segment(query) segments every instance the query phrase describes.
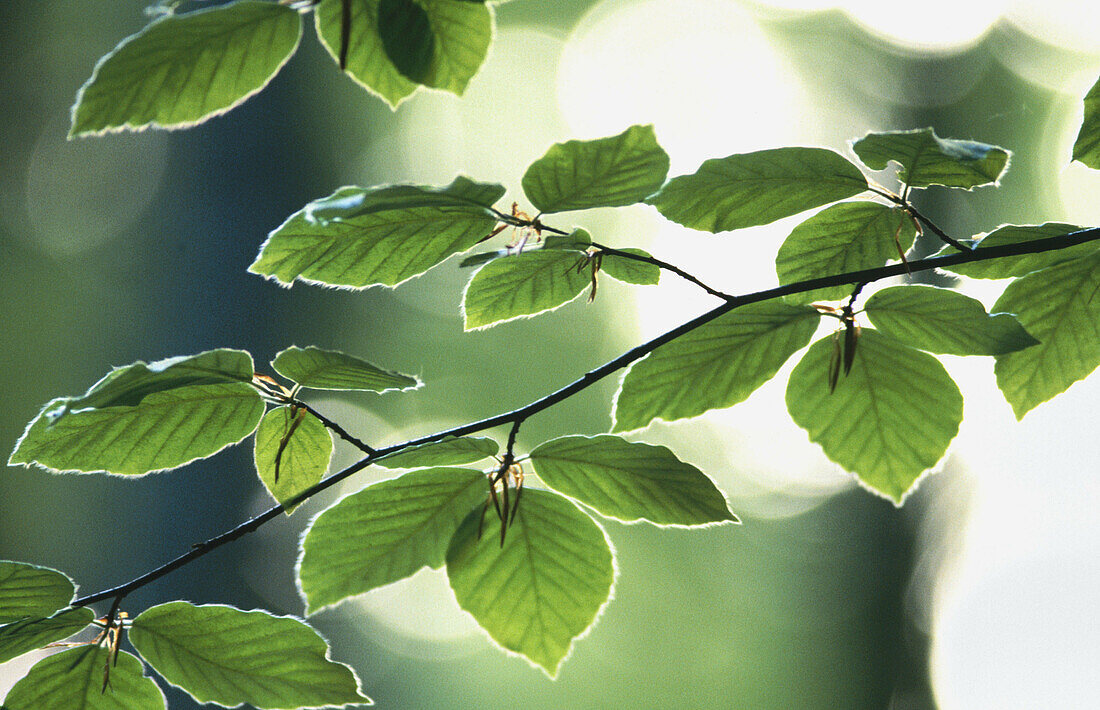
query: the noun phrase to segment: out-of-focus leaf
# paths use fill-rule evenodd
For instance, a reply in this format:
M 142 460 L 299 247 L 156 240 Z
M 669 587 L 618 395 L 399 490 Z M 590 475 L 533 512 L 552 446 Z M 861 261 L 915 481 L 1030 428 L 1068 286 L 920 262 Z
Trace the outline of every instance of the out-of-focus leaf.
M 885 169 L 891 160 L 902 166 L 897 176 L 900 181 L 913 187 L 924 187 L 935 185 L 968 189 L 981 185 L 997 183 L 1007 167 L 1010 153 L 1001 147 L 968 140 L 942 139 L 936 136 L 932 128 L 911 130 L 870 133 L 853 144 L 853 150 L 866 165 L 875 171 Z
M 584 255 L 565 249 L 539 249 L 502 258 L 489 262 L 475 273 L 466 288 L 463 300 L 464 329 L 469 330 L 554 309 L 576 298 L 591 284 L 591 268 Z
M 271 365 L 279 374 L 305 387 L 328 390 L 353 390 L 384 391 L 392 389 L 406 389 L 418 386 L 420 382 L 416 378 L 382 369 L 364 360 L 338 351 L 321 349 L 314 346 L 303 348 L 292 346 L 277 354 Z
M 71 580 L 65 575 L 55 570 L 26 563 L 10 561 L 0 561 L 0 624 L 28 617 L 46 616 L 68 605 L 73 597 L 75 589 Z
M 305 411 L 300 411 L 292 415 L 290 407 L 283 406 L 272 409 L 264 416 L 256 432 L 254 451 L 254 459 L 259 477 L 271 495 L 280 503 L 285 503 L 320 481 L 328 468 L 334 447 L 332 437 L 322 422 Z M 291 505 L 285 512 L 289 515 L 296 507 Z
M 409 448 L 383 457 L 372 463 L 387 468 L 412 468 L 432 466 L 452 466 L 470 464 L 496 455 L 500 447 L 494 439 L 482 437 L 457 437 Z
M 49 617 L 31 617 L 0 626 L 0 664 L 24 654 L 69 637 L 81 631 L 91 623 L 94 617 L 92 610 L 82 607 L 65 609 Z
M 166 699 L 154 680 L 143 675 L 143 664 L 134 656 L 124 651 L 119 652 L 117 658 L 113 658 L 110 650 L 101 646 L 91 645 L 74 648 L 46 657 L 34 665 L 28 674 L 14 685 L 3 702 L 3 710 L 166 710 Z M 104 672 L 108 673 L 109 683 L 104 687 Z
M 1084 113 L 1082 125 L 1073 147 L 1072 159 L 1080 161 L 1087 166 L 1094 169 L 1100 169 L 1100 81 L 1099 79 L 1084 97 Z

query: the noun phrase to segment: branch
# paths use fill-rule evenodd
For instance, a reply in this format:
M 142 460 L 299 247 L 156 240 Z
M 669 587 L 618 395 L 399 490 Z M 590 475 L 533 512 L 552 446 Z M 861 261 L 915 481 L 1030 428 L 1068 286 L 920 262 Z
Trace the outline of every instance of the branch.
M 728 298 L 723 304 L 597 367 L 571 383 L 518 409 L 380 449 L 332 475 L 283 504 L 275 505 L 263 513 L 226 532 L 193 546 L 190 551 L 159 567 L 122 585 L 82 597 L 73 602 L 72 606 L 84 606 L 107 599 L 123 597 L 227 543 L 237 539 L 279 516 L 286 507 L 297 505 L 363 469 L 379 458 L 411 447 L 435 442 L 451 437 L 464 436 L 507 424 L 513 425 L 509 443 L 513 442 L 518 423 L 584 390 L 664 345 L 741 306 L 823 288 L 854 283 L 870 283 L 895 276 L 965 263 L 1058 250 L 1100 239 L 1100 228 L 1091 228 L 1060 236 L 977 249 L 914 261 L 811 279 L 753 293 Z
M 323 425 L 331 430 L 341 438 L 367 454 L 372 455 L 377 454 L 376 450 L 349 433 L 336 423 L 319 413 L 313 408 L 304 402 L 295 398 L 291 402 L 292 405 L 306 410 L 310 414 L 318 419 Z
M 654 265 L 671 272 L 698 286 L 711 295 L 726 301 L 733 299 L 734 297 L 710 287 L 692 275 L 673 265 L 651 256 L 643 256 L 612 248 L 593 242 L 591 246 L 605 253 Z

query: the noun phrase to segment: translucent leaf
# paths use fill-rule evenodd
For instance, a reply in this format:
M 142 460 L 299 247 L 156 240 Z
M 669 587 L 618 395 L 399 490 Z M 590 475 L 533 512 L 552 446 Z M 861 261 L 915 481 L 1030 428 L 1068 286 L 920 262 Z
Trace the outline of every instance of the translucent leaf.
M 594 437 L 566 436 L 543 443 L 529 454 L 540 478 L 549 487 L 590 506 L 602 514 L 624 521 L 646 520 L 661 525 L 696 525 L 739 520 L 730 512 L 724 496 L 707 476 L 694 466 L 680 461 L 667 447 L 629 442 L 617 436 L 603 435 Z
M 12 687 L 3 703 L 4 710 L 166 710 L 166 700 L 161 690 L 151 678 L 144 676 L 142 663 L 134 656 L 122 650 L 115 660 L 107 648 L 93 645 L 70 649 L 47 657 L 35 664 L 27 675 Z M 110 680 L 104 689 L 105 672 Z
M 496 455 L 500 447 L 494 439 L 481 437 L 458 437 L 413 447 L 385 456 L 372 463 L 387 468 L 412 468 L 432 466 L 450 466 L 470 464 Z
M 434 53 L 434 37 L 427 12 L 418 4 L 412 0 L 380 0 L 378 7 L 378 32 L 387 56 L 400 73 L 416 83 L 423 84 L 428 79 Z
M 65 639 L 81 631 L 91 623 L 95 615 L 89 608 L 69 608 L 61 611 L 49 617 L 31 617 L 0 626 L 0 665 L 28 652 L 42 648 L 49 644 Z
M 361 359 L 338 351 L 326 350 L 312 346 L 302 348 L 291 346 L 277 354 L 271 365 L 279 374 L 305 387 L 316 389 L 335 390 L 356 390 L 385 391 L 391 389 L 405 389 L 419 386 L 419 380 L 413 377 L 385 370 Z
M 475 273 L 466 288 L 463 301 L 464 330 L 469 330 L 554 309 L 576 298 L 591 284 L 591 268 L 585 256 L 569 250 L 540 249 L 505 257 L 489 262 Z
M 73 110 L 71 136 L 129 129 L 137 131 L 150 125 L 165 128 L 186 127 L 228 111 L 265 87 L 296 49 L 301 35 L 301 22 L 297 11 L 279 4 L 246 0 L 206 10 L 163 17 L 127 39 L 99 61 L 90 80 L 80 89 Z
M 960 355 L 998 355 L 1023 349 L 1038 344 L 1011 314 L 1005 313 L 988 314 L 981 302 L 953 290 L 923 285 L 906 285 L 885 288 L 872 295 L 864 305 L 867 316 L 879 331 L 913 347 L 936 353 Z
M 275 616 L 263 611 L 244 611 L 224 605 L 196 606 L 182 600 L 151 607 L 134 619 L 129 638 L 142 657 L 168 682 L 180 688 L 202 703 L 215 703 L 228 707 L 248 703 L 258 708 L 308 708 L 367 703 L 372 702 L 359 692 L 357 678 L 350 667 L 328 659 L 328 644 L 314 629 L 297 618 Z
M 873 329 L 863 328 L 850 372 L 840 376 L 834 392 L 830 392 L 829 374 L 835 350 L 832 335 L 814 343 L 790 376 L 786 393 L 786 403 L 793 420 L 808 432 L 810 440 L 820 444 L 826 456 L 857 475 L 862 484 L 900 504 L 922 473 L 940 461 L 957 432 L 962 418 L 962 397 L 958 388 L 935 357 L 909 347 Z
M 447 187 L 437 188 L 412 185 L 396 185 L 368 188 L 346 187 L 299 210 L 269 235 L 250 271 L 273 278 L 278 283 L 289 286 L 296 278 L 305 282 L 360 288 L 373 285 L 394 286 L 424 272 L 454 254 L 469 249 L 489 233 L 498 220 L 490 208 L 505 192 L 500 185 L 477 183 L 460 176 Z
M 252 373 L 252 360 L 245 352 L 218 349 L 190 357 L 175 358 L 148 365 L 139 363 L 113 371 L 81 397 L 53 399 L 27 428 L 10 458 L 9 464 L 35 464 L 55 470 L 90 472 L 95 471 L 135 475 L 177 467 L 210 455 L 245 438 L 255 429 L 264 410 L 262 398 L 248 382 Z
M 908 251 L 914 242 L 915 230 L 912 221 L 902 209 L 872 202 L 844 202 L 824 209 L 795 227 L 779 249 L 776 259 L 776 271 L 781 285 L 828 275 L 878 267 Z M 837 300 L 847 297 L 852 291 L 852 286 L 837 286 L 788 297 L 792 301 L 807 303 L 817 300 Z
M 522 655 L 554 677 L 576 638 L 590 627 L 609 598 L 614 578 L 614 564 L 609 542 L 600 526 L 568 500 L 551 492 L 529 489 L 525 490 L 502 546 L 498 519 L 491 513 L 486 516 L 480 540 L 478 535 L 481 510 L 471 512 L 456 533 L 447 552 L 447 572 L 458 603 L 504 648 Z
M 1004 257 L 983 261 L 943 267 L 947 270 L 973 278 L 998 279 L 1016 277 L 1084 256 L 1096 250 L 1098 245 L 1091 243 L 1084 243 L 1066 248 L 1038 253 Z M 1064 235 L 1082 229 L 1077 226 L 1060 223 L 1047 223 L 1040 225 L 1005 225 L 982 237 L 975 245 L 975 249 L 1026 242 Z M 936 255 L 958 253 L 955 248 L 947 246 Z
M 26 617 L 45 616 L 68 605 L 73 598 L 75 589 L 71 580 L 65 575 L 55 570 L 25 563 L 9 561 L 0 561 L 0 625 Z
M 655 264 L 643 262 L 614 254 L 604 253 L 601 258 L 600 271 L 617 280 L 638 285 L 655 285 L 659 283 L 661 268 Z M 618 250 L 646 257 L 652 256 L 643 250 L 632 248 L 627 248 Z
M 614 431 L 624 431 L 641 428 L 658 418 L 668 421 L 697 416 L 711 409 L 726 408 L 746 399 L 753 391 L 773 377 L 788 358 L 808 343 L 821 317 L 813 308 L 775 303 L 761 303 L 738 308 L 657 349 L 631 366 L 620 385 L 614 408 Z
M 303 539 L 299 570 L 299 583 L 309 614 L 348 598 L 407 577 L 426 566 L 437 568 L 443 564 L 449 541 L 463 519 L 487 499 L 488 485 L 486 475 L 479 471 L 454 468 L 437 468 L 411 472 L 394 479 L 374 484 L 344 498 L 315 518 Z
M 530 241 L 522 247 L 524 252 L 539 250 L 567 250 L 584 253 L 591 245 L 591 236 L 585 229 L 576 229 L 566 235 L 550 234 L 543 238 L 542 243 L 532 245 Z M 477 266 L 499 258 L 515 255 L 517 251 L 516 247 L 506 247 L 490 252 L 485 252 L 471 255 L 462 259 L 459 266 L 464 267 Z
M 555 144 L 544 155 L 529 166 L 522 179 L 522 186 L 529 201 L 543 214 L 599 207 L 624 206 L 640 202 L 658 190 L 664 182 L 669 168 L 669 157 L 658 144 L 652 125 L 637 125 L 613 137 L 587 141 L 574 140 Z
M 1094 169 L 1100 169 L 1100 81 L 1099 79 L 1084 97 L 1084 113 L 1082 125 L 1073 147 L 1072 159 L 1080 161 L 1087 166 Z
M 911 130 L 871 133 L 853 143 L 853 150 L 866 165 L 875 171 L 885 169 L 891 160 L 901 166 L 897 177 L 900 181 L 913 187 L 926 187 L 932 185 L 967 188 L 998 182 L 1009 161 L 1010 152 L 997 146 L 967 140 L 943 139 L 936 136 L 932 128 Z
M 1013 312 L 1023 327 L 1041 343 L 1023 351 L 997 356 L 995 368 L 998 386 L 1012 407 L 1018 419 L 1035 407 L 1069 388 L 1073 383 L 1087 377 L 1100 363 L 1100 276 L 1100 250 L 1088 255 L 1012 281 L 994 305 L 994 310 Z
M 787 147 L 706 160 L 694 174 L 673 178 L 657 193 L 646 200 L 668 219 L 694 229 L 719 232 L 766 224 L 809 209 L 853 196 L 868 189 L 866 179 L 857 167 L 834 151 L 820 148 Z
M 264 415 L 256 432 L 254 451 L 254 459 L 260 479 L 271 495 L 280 503 L 284 504 L 320 481 L 328 468 L 334 447 L 331 435 L 321 421 L 304 411 L 292 416 L 290 407 L 283 406 L 272 409 Z M 295 506 L 286 509 L 287 514 L 293 513 Z

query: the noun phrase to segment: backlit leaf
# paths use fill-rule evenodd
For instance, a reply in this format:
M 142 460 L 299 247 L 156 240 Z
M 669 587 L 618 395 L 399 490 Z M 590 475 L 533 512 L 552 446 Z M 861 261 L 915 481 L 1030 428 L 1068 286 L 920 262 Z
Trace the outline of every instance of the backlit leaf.
M 493 513 L 487 514 L 479 540 L 480 509 L 470 514 L 456 533 L 447 552 L 447 574 L 458 603 L 504 648 L 522 655 L 554 677 L 576 638 L 591 626 L 610 595 L 615 573 L 609 541 L 598 524 L 567 499 L 547 491 L 529 489 L 524 491 L 517 513 L 501 546 L 499 522 Z
M 901 166 L 898 175 L 900 181 L 913 187 L 926 187 L 932 185 L 967 188 L 998 182 L 1007 167 L 1010 152 L 1000 147 L 968 140 L 938 138 L 932 128 L 871 133 L 853 143 L 853 150 L 866 165 L 875 171 L 885 169 L 891 160 Z
M 387 468 L 412 468 L 432 466 L 450 466 L 470 464 L 496 455 L 500 447 L 494 439 L 481 437 L 456 437 L 405 449 L 378 459 L 372 463 Z
M 0 624 L 28 617 L 46 616 L 68 605 L 73 598 L 75 589 L 71 580 L 65 575 L 55 570 L 25 563 L 9 561 L 0 561 Z
M 1098 80 L 1084 97 L 1084 111 L 1083 122 L 1073 147 L 1072 159 L 1080 161 L 1089 167 L 1095 169 L 1100 169 L 1100 80 Z
M 182 14 L 169 14 L 131 36 L 99 61 L 89 81 L 80 90 L 73 110 L 71 136 L 156 126 L 166 128 L 186 127 L 230 110 L 266 85 L 296 50 L 301 33 L 301 21 L 295 9 L 274 3 L 245 0 L 213 8 Z
M 610 253 L 604 253 L 601 258 L 600 271 L 617 280 L 638 285 L 655 285 L 659 283 L 661 268 L 657 265 Z M 618 250 L 640 256 L 649 257 L 648 253 L 640 249 L 627 248 Z
M 463 301 L 464 329 L 469 330 L 557 308 L 579 296 L 591 283 L 591 268 L 584 255 L 568 250 L 540 249 L 505 257 L 489 262 L 475 273 L 467 286 Z
M 256 432 L 254 451 L 254 459 L 260 479 L 271 495 L 280 503 L 285 503 L 320 481 L 327 469 L 333 452 L 332 436 L 321 421 L 304 411 L 292 416 L 290 407 L 282 406 L 271 410 L 264 415 Z M 294 511 L 293 506 L 286 510 L 287 515 Z
M 857 475 L 862 484 L 900 504 L 922 473 L 936 465 L 955 436 L 962 418 L 962 395 L 937 358 L 907 346 L 873 329 L 863 328 L 850 372 L 840 376 L 835 391 L 830 392 L 829 373 L 834 351 L 832 335 L 815 342 L 791 374 L 786 393 L 786 404 L 793 420 L 808 432 L 810 440 L 818 443 L 829 458 Z
M 479 511 L 488 494 L 487 476 L 479 471 L 455 468 L 437 468 L 407 473 L 397 478 L 374 484 L 344 498 L 315 518 L 303 539 L 299 570 L 299 584 L 310 614 L 350 597 L 410 576 L 425 566 L 437 568 L 443 564 L 448 544 L 459 524 L 476 507 Z
M 384 391 L 392 389 L 405 389 L 418 386 L 420 382 L 416 378 L 382 369 L 364 360 L 341 352 L 309 346 L 305 348 L 291 346 L 277 354 L 271 365 L 279 374 L 305 387 L 328 390 L 355 390 Z
M 166 699 L 154 680 L 143 675 L 144 668 L 137 658 L 124 651 L 118 653 L 117 659 L 113 659 L 109 650 L 101 646 L 91 645 L 74 648 L 46 657 L 34 665 L 28 674 L 12 687 L 3 703 L 3 710 L 166 710 Z M 109 670 L 109 684 L 103 688 L 105 669 Z
M 1004 257 L 977 262 L 960 264 L 944 267 L 946 270 L 973 278 L 992 279 L 1012 278 L 1084 256 L 1097 250 L 1097 244 L 1088 242 L 1063 249 L 1052 250 L 1038 253 Z M 975 245 L 976 250 L 996 246 L 1026 242 L 1064 235 L 1082 229 L 1076 226 L 1060 223 L 1046 223 L 1041 225 L 1005 225 L 983 236 Z M 946 246 L 936 256 L 958 252 L 955 248 Z
M 69 637 L 81 631 L 92 622 L 94 615 L 91 609 L 81 607 L 65 609 L 49 617 L 31 617 L 0 626 L 0 664 L 24 654 Z
M 419 84 L 425 83 L 431 68 L 434 51 L 434 37 L 429 18 L 423 7 L 412 0 L 380 0 L 378 7 L 378 31 L 386 54 L 396 69 L 404 76 Z

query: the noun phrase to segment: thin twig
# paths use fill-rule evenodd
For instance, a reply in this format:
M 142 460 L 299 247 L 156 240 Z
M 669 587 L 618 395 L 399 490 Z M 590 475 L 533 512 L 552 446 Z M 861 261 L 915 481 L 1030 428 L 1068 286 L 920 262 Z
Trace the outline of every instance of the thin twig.
M 692 275 L 669 263 L 651 256 L 643 256 L 605 246 L 599 243 L 593 242 L 591 246 L 605 253 L 657 266 L 673 273 L 701 288 L 711 295 L 726 301 L 732 300 L 734 296 L 722 292 L 707 285 Z
M 330 429 L 342 439 L 346 441 L 365 453 L 369 455 L 373 455 L 377 453 L 376 449 L 371 447 L 361 440 L 349 433 L 333 421 L 322 415 L 309 405 L 299 400 L 293 399 L 290 404 L 304 409 L 310 414 L 320 420 L 324 426 Z

